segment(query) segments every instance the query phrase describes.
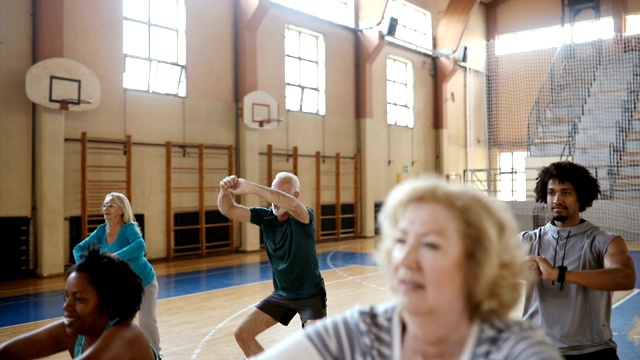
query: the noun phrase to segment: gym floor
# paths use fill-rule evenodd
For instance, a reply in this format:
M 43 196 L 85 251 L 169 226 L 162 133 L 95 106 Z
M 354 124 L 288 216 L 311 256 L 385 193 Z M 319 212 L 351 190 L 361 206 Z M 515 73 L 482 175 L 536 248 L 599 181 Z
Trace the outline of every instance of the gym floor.
M 162 341 L 162 351 L 165 359 L 245 359 L 235 342 L 233 332 L 255 303 L 272 291 L 271 270 L 265 254 L 261 251 L 253 253 L 238 253 L 220 256 L 167 262 L 161 261 L 153 263 L 158 276 L 159 286 L 158 319 Z M 327 287 L 329 316 L 339 313 L 355 305 L 386 302 L 392 298 L 384 275 L 376 268 L 373 254 L 376 239 L 367 238 L 334 242 L 323 242 L 318 245 L 318 255 L 323 276 Z M 0 342 L 40 327 L 62 316 L 64 275 L 43 279 L 33 278 L 0 283 Z M 621 359 L 640 359 L 640 290 L 614 293 L 612 324 Z M 268 347 L 300 329 L 300 320 L 296 317 L 287 328 L 278 324 L 258 337 L 263 346 Z M 636 268 L 640 271 L 640 250 L 630 245 Z M 48 359 L 69 359 L 69 354 L 61 353 Z M 513 311 L 513 316 L 520 316 L 520 306 Z M 640 279 L 636 284 L 636 289 L 640 289 Z

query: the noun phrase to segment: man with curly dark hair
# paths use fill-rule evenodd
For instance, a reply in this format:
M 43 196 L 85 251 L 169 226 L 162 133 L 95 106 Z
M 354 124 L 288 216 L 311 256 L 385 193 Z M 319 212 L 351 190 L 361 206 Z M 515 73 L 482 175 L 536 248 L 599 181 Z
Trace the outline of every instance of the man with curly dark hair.
M 540 325 L 567 359 L 618 359 L 610 323 L 613 291 L 633 289 L 635 284 L 635 268 L 623 238 L 603 230 L 581 217 L 581 213 L 591 206 L 601 193 L 599 182 L 584 166 L 568 161 L 553 162 L 539 171 L 534 192 L 536 201 L 546 204 L 552 215 L 552 220 L 544 226 L 532 231 L 523 232 L 520 237 L 528 250 L 528 267 L 535 278 L 526 291 L 523 317 Z
M 0 359 L 33 359 L 46 357 L 66 350 L 75 359 L 154 359 L 158 358 L 143 331 L 132 321 L 140 307 L 144 290 L 141 280 L 126 261 L 101 253 L 95 249 L 88 252 L 83 260 L 70 268 L 64 291 L 64 318 L 32 332 L 18 337 L 0 345 Z

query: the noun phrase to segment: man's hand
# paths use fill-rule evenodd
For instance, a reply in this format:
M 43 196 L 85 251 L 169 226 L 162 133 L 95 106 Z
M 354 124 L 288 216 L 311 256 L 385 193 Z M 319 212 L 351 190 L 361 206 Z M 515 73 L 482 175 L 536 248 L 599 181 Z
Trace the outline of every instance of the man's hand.
M 534 279 L 535 279 L 543 275 L 537 262 L 534 258 L 536 257 L 534 256 L 527 256 L 525 266 L 533 280 Z
M 239 178 L 235 175 L 231 175 L 226 177 L 220 181 L 220 188 L 222 192 L 226 194 L 226 193 L 231 192 L 232 194 L 241 195 L 247 194 L 247 190 L 250 183 L 246 179 Z
M 231 219 L 243 222 L 250 222 L 251 214 L 249 208 L 236 204 L 232 196 L 236 194 L 241 195 L 246 194 L 252 183 L 233 175 L 226 177 L 220 181 L 220 192 L 218 196 L 218 201 L 217 203 L 219 211 L 224 215 Z
M 529 256 L 527 259 L 529 260 L 529 264 L 533 263 L 537 264 L 539 274 L 543 279 L 551 281 L 556 281 L 558 277 L 559 269 L 553 267 L 551 263 L 544 257 L 540 256 Z

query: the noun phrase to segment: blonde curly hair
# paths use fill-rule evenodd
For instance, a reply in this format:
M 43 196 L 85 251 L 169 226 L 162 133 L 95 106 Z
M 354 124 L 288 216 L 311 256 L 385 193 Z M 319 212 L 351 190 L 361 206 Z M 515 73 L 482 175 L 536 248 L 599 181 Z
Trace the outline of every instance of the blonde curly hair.
M 440 178 L 430 175 L 424 175 L 419 177 L 406 180 L 395 187 L 387 196 L 378 217 L 381 230 L 381 240 L 378 247 L 377 258 L 381 269 L 390 277 L 392 276 L 390 260 L 398 224 L 404 215 L 409 205 L 415 203 L 435 203 L 450 209 L 459 216 L 460 232 L 463 242 L 466 264 L 464 277 L 465 281 L 467 310 L 471 320 L 486 320 L 492 318 L 506 318 L 520 299 L 524 274 L 524 253 L 517 238 L 518 232 L 516 222 L 510 210 L 502 203 L 476 190 L 462 186 L 449 184 Z

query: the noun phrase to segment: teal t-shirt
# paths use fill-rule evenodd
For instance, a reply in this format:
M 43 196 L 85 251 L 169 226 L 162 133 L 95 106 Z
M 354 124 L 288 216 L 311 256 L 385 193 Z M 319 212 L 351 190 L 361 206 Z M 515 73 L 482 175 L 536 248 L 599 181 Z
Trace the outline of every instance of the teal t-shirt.
M 304 224 L 290 216 L 286 221 L 280 222 L 270 208 L 258 207 L 251 207 L 251 223 L 261 227 L 266 251 L 272 267 L 274 291 L 284 297 L 292 299 L 309 298 L 319 294 L 324 285 L 320 272 L 316 251 L 315 232 L 315 217 L 313 209 L 307 208 L 310 220 L 309 224 Z
M 121 259 L 127 261 L 131 266 L 134 271 L 141 279 L 144 287 L 148 285 L 156 278 L 154 269 L 145 256 L 146 245 L 136 224 L 132 223 L 123 224 L 115 240 L 112 244 L 108 244 L 106 238 L 106 232 L 107 224 L 103 223 L 89 236 L 74 247 L 73 254 L 76 262 L 81 261 L 83 255 L 93 248 L 99 248 L 101 253 L 108 252 L 116 255 Z

